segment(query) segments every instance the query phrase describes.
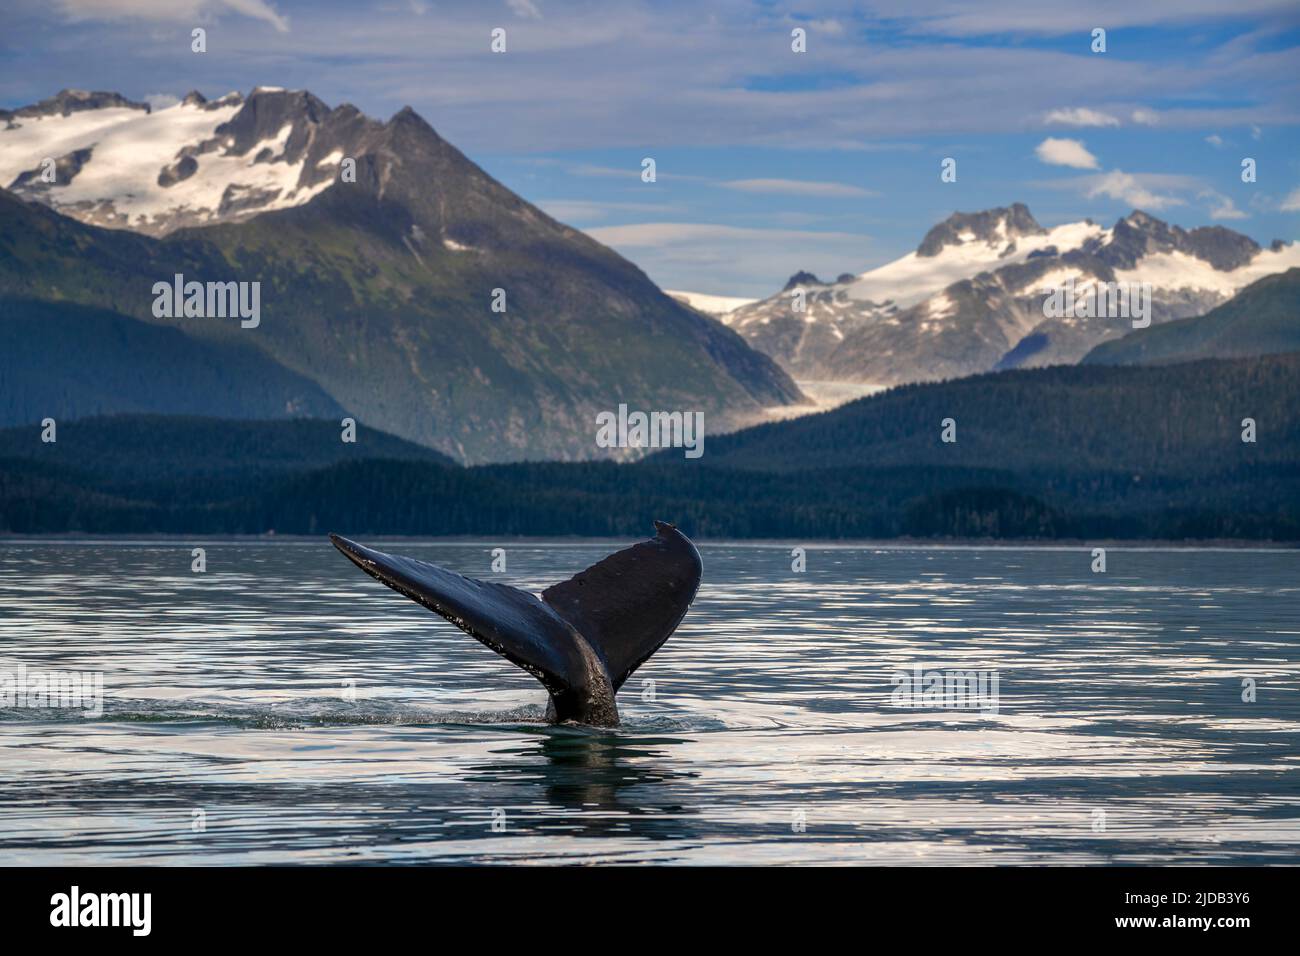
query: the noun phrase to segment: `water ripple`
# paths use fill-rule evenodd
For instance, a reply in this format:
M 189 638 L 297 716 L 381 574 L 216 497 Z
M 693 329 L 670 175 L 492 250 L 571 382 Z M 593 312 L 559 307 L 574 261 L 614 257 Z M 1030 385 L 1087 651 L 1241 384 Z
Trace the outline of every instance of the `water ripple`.
M 705 546 L 705 585 L 680 631 L 622 690 L 623 726 L 613 730 L 544 724 L 544 695 L 534 680 L 441 621 L 366 579 L 322 541 L 12 541 L 0 542 L 0 667 L 103 673 L 103 712 L 7 706 L 0 699 L 0 863 L 591 862 L 988 864 L 993 863 L 1295 863 L 1300 853 L 1300 553 L 1285 551 L 1110 549 L 1106 575 L 1091 574 L 1089 549 L 809 547 L 806 573 L 791 572 L 790 545 Z M 914 668 L 997 672 L 998 706 L 987 711 L 897 707 L 895 676 Z M 596 561 L 614 544 L 508 542 L 510 574 L 494 577 L 535 591 Z M 492 542 L 404 542 L 399 549 L 487 578 Z M 189 572 L 194 544 L 207 548 L 207 574 Z

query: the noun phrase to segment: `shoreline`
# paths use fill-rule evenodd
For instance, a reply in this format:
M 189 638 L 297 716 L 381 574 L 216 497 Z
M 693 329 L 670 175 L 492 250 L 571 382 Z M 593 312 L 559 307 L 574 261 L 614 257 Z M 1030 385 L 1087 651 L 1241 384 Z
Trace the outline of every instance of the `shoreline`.
M 800 546 L 813 549 L 944 550 L 1010 550 L 1089 551 L 1096 547 L 1124 551 L 1241 551 L 1282 552 L 1300 551 L 1300 542 L 1229 539 L 1180 540 L 1158 539 L 1073 539 L 959 538 L 897 538 L 883 539 L 747 538 L 692 538 L 698 546 L 777 548 Z M 270 534 L 245 535 L 152 533 L 102 534 L 70 533 L 27 535 L 0 533 L 0 547 L 13 543 L 33 544 L 140 545 L 153 543 L 220 542 L 243 544 L 288 544 L 302 546 L 328 542 L 328 535 Z M 354 533 L 374 541 L 495 546 L 504 542 L 532 545 L 576 546 L 609 542 L 634 542 L 642 539 L 637 536 L 399 535 Z

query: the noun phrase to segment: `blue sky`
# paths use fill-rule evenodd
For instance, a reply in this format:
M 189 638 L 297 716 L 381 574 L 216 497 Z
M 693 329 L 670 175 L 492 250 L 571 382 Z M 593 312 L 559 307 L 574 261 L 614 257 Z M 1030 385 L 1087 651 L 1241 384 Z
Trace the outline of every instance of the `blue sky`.
M 627 254 L 664 287 L 733 295 L 770 295 L 798 268 L 827 276 L 864 270 L 913 249 L 930 226 L 949 214 L 1024 201 L 1044 226 L 1088 217 L 1109 224 L 1136 206 L 1184 227 L 1220 224 L 1265 241 L 1296 238 L 1300 222 L 1300 4 L 1270 0 L 1151 2 L 821 2 L 557 2 L 553 0 L 298 2 L 286 0 L 11 0 L 0 45 L 0 105 L 22 106 L 67 87 L 116 90 L 133 98 L 175 98 L 194 88 L 210 96 L 263 84 L 308 89 L 332 105 L 347 101 L 383 119 L 409 103 L 448 139 L 522 196 Z M 188 32 L 197 24 L 208 30 L 208 53 L 190 53 Z M 490 30 L 506 29 L 507 53 L 490 53 Z M 940 182 L 940 161 L 957 159 L 957 182 Z M 1241 182 L 1242 158 L 1256 159 L 1258 182 Z M 640 181 L 644 157 L 656 159 L 657 183 Z M 1092 29 L 1106 29 L 1106 53 L 1090 51 Z M 794 28 L 807 31 L 807 53 L 790 50 Z

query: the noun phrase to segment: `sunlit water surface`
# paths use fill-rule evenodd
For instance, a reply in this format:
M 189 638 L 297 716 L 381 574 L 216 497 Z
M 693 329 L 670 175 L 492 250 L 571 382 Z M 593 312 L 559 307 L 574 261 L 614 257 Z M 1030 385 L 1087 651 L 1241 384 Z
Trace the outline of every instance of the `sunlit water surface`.
M 1110 550 L 1106 574 L 1093 574 L 1088 550 L 810 547 L 804 574 L 791 571 L 790 546 L 703 546 L 704 585 L 679 631 L 620 692 L 623 725 L 615 731 L 543 724 L 544 693 L 533 679 L 430 613 L 365 577 L 324 541 L 0 542 L 0 669 L 102 671 L 104 714 L 0 706 L 0 864 L 439 862 L 970 864 L 1015 863 L 1297 863 L 1300 833 L 1300 552 Z M 380 546 L 536 591 L 571 575 L 625 542 L 507 543 L 507 574 L 490 573 L 492 542 L 403 542 Z M 997 671 L 997 712 L 895 707 L 893 674 L 914 668 Z M 190 547 L 206 547 L 207 573 L 192 573 Z

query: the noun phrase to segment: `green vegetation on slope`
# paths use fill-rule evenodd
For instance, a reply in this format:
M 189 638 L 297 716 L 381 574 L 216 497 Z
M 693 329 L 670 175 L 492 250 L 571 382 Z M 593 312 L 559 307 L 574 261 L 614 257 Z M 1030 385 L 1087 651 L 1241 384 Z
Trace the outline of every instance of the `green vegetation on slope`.
M 1013 372 L 893 390 L 821 415 L 706 439 L 704 458 L 692 461 L 673 450 L 638 463 L 535 463 L 467 468 L 419 459 L 419 447 L 364 429 L 356 446 L 341 446 L 335 422 L 207 423 L 138 417 L 93 420 L 60 426 L 58 451 L 39 447 L 38 427 L 0 431 L 0 530 L 24 533 L 80 531 L 96 532 L 437 534 L 642 535 L 657 517 L 702 537 L 833 538 L 915 536 L 1300 540 L 1300 353 L 1280 356 L 1159 367 L 1057 368 Z M 957 443 L 938 440 L 942 417 L 957 419 Z M 1257 421 L 1258 441 L 1241 442 L 1241 419 Z
M 1204 315 L 1156 325 L 1097 346 L 1083 360 L 1084 365 L 1151 364 L 1181 362 L 1202 358 L 1246 357 L 1300 350 L 1300 268 L 1293 268 L 1284 273 L 1268 276 L 1244 288 L 1232 298 Z
M 1208 469 L 1234 464 L 1279 464 L 1300 461 L 1300 353 L 1262 358 L 1154 367 L 1093 367 L 1063 366 L 985 374 L 943 383 L 903 386 L 845 405 L 833 411 L 708 439 L 703 460 L 709 466 L 761 470 L 804 471 L 828 468 L 897 466 L 988 467 L 1085 475 L 1120 469 L 1136 474 L 1204 475 Z M 1258 442 L 1241 443 L 1241 421 L 1248 416 L 1258 423 Z M 941 441 L 941 423 L 949 417 L 955 421 L 956 443 Z
M 0 298 L 0 426 L 27 423 L 51 417 L 59 421 L 108 414 L 161 411 L 168 413 L 251 419 L 303 416 L 343 416 L 344 410 L 313 381 L 289 371 L 253 347 L 251 340 L 217 343 L 199 341 L 176 329 L 147 323 L 110 311 L 69 303 Z
M 553 220 L 488 176 L 413 114 L 404 111 L 387 124 L 371 124 L 361 142 L 356 183 L 336 183 L 303 206 L 265 213 L 245 222 L 179 231 L 161 240 L 80 223 L 0 190 L 0 297 L 80 304 L 167 326 L 205 343 L 245 347 L 311 383 L 359 419 L 467 462 L 593 457 L 596 414 L 626 402 L 634 407 L 701 411 L 730 427 L 760 418 L 763 408 L 799 399 L 798 389 L 773 361 L 749 348 L 735 332 L 664 295 L 636 266 L 584 234 Z M 152 286 L 180 274 L 188 281 L 259 282 L 260 325 L 242 330 L 236 320 L 190 317 L 155 319 Z M 56 352 L 76 330 L 53 321 L 39 343 L 49 350 L 49 376 L 75 398 L 81 382 L 61 377 Z M 39 354 L 34 356 L 33 375 L 45 371 Z M 126 376 L 130 370 L 105 369 L 108 376 Z

